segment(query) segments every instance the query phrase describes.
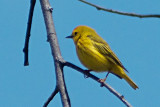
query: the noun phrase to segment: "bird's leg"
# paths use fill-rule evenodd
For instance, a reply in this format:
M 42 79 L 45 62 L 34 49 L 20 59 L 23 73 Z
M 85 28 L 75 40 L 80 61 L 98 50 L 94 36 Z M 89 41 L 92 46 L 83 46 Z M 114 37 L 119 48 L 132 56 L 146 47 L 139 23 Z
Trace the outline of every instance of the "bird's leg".
M 88 78 L 88 75 L 86 75 L 92 71 L 93 70 L 83 70 L 88 73 L 84 74 L 84 78 Z
M 98 81 L 102 83 L 104 83 L 106 80 L 109 74 L 109 71 L 104 79 L 99 79 Z

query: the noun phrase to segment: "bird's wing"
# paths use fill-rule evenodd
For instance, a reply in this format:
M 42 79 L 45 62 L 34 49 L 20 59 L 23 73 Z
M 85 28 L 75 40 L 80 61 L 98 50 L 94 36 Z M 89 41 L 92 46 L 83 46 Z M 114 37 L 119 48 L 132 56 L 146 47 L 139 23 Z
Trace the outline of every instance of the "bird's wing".
M 107 41 L 104 41 L 101 37 L 97 38 L 93 37 L 95 36 L 90 35 L 86 36 L 89 37 L 91 39 L 92 43 L 97 50 L 102 54 L 108 56 L 107 58 L 113 63 L 117 64 L 118 65 L 124 69 L 124 70 L 128 72 L 129 71 L 125 68 L 117 57 L 112 51 L 109 46 L 106 42 Z

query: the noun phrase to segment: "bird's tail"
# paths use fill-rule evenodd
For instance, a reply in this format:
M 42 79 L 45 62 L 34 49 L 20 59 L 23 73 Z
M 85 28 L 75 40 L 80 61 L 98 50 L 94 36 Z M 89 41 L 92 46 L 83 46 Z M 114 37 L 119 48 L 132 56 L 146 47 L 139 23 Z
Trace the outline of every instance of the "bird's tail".
M 125 74 L 123 78 L 127 81 L 132 88 L 136 90 L 137 87 L 138 89 L 138 86 Z

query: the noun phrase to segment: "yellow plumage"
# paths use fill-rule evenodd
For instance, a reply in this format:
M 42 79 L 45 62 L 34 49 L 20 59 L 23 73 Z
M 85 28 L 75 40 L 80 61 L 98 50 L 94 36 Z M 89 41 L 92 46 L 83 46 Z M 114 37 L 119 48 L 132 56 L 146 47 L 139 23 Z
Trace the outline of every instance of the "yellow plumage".
M 96 32 L 95 30 L 87 26 L 78 26 L 73 30 L 72 35 L 67 37 L 68 38 L 73 38 L 75 44 L 78 57 L 82 64 L 90 70 L 92 70 L 96 72 L 107 72 L 112 73 L 117 76 L 121 78 L 123 78 L 135 89 L 139 87 L 129 78 L 125 72 L 126 71 L 127 71 L 115 54 L 112 51 L 106 41 L 101 38 Z

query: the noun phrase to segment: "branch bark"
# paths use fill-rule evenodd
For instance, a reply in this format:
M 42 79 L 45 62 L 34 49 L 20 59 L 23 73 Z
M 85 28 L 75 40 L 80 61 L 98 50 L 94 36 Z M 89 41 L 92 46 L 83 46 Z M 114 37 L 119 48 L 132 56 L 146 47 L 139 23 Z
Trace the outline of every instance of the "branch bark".
M 83 0 L 78 0 L 84 3 L 94 7 L 98 9 L 96 10 L 101 10 L 106 11 L 111 13 L 115 13 L 121 15 L 129 16 L 141 18 L 160 18 L 160 14 L 149 14 L 145 15 L 133 13 L 123 12 L 115 10 L 104 8 L 94 4 L 88 2 Z
M 61 60 L 62 58 L 59 47 L 57 38 L 54 26 L 52 15 L 52 9 L 50 5 L 48 0 L 40 0 L 42 10 L 43 14 L 46 27 L 47 33 L 48 43 L 49 41 L 52 53 L 55 66 L 56 78 L 56 83 L 59 90 L 63 106 L 64 107 L 71 107 L 70 102 L 70 101 L 66 87 L 64 79 L 63 70 L 63 64 L 56 60 Z
M 26 34 L 25 44 L 23 49 L 24 55 L 24 66 L 28 66 L 29 65 L 28 56 L 28 52 L 29 48 L 28 50 L 29 44 L 30 35 L 31 29 L 32 21 L 34 9 L 36 1 L 37 0 L 31 0 L 30 3 L 30 9 L 29 13 L 28 22 Z

